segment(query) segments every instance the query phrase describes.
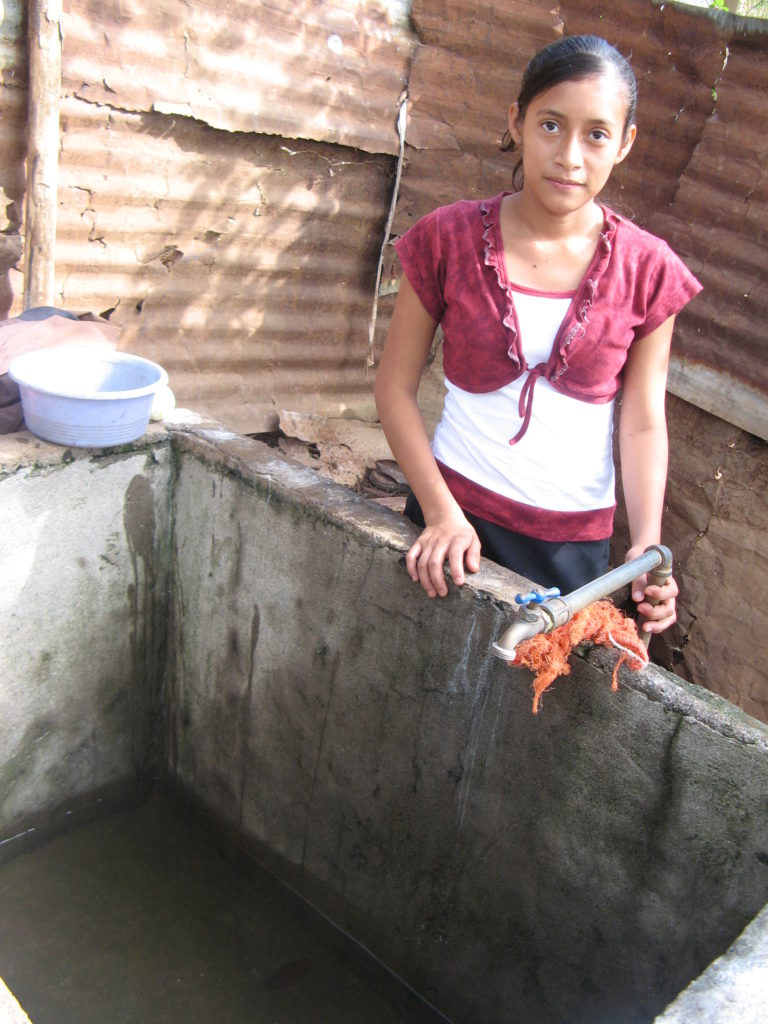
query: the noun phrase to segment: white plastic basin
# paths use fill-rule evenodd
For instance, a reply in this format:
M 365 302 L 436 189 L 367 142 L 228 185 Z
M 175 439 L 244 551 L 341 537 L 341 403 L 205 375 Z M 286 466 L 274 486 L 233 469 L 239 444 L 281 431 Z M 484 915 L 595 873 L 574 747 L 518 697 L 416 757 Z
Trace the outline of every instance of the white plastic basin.
M 138 439 L 147 431 L 155 391 L 167 385 L 167 372 L 156 363 L 135 355 L 94 349 L 63 347 L 31 351 L 14 358 L 9 365 L 9 374 L 19 385 L 24 419 L 29 430 L 42 439 L 64 445 L 82 447 L 101 447 L 122 444 Z

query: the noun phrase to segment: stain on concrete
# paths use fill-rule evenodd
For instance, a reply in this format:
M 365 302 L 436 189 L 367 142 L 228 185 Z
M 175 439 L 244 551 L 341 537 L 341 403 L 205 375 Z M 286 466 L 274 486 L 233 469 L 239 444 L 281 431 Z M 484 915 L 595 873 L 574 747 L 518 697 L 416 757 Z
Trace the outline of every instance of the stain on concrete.
M 5 756 L 0 771 L 0 834 L 4 831 L 3 826 L 7 819 L 9 807 L 12 816 L 16 809 L 17 787 L 36 777 L 38 770 L 37 766 L 44 752 L 43 739 L 56 733 L 56 723 L 46 716 L 31 722 L 24 731 L 17 745 L 16 751 L 10 756 Z
M 131 481 L 127 490 L 123 513 L 124 526 L 132 557 L 142 559 L 147 566 L 151 565 L 155 531 L 154 497 L 151 483 L 143 475 L 135 475 Z
M 168 623 L 168 604 L 165 593 L 157 587 L 157 527 L 154 492 L 150 480 L 145 476 L 136 474 L 127 487 L 123 508 L 123 523 L 133 570 L 133 581 L 127 589 L 128 602 L 132 610 L 132 625 L 130 638 L 135 680 L 146 684 L 137 690 L 133 726 L 133 763 L 140 776 L 150 772 L 154 754 L 147 750 L 147 731 L 154 729 L 156 734 L 154 742 L 160 743 L 160 729 L 152 725 L 154 709 L 161 689 L 163 673 L 157 654 L 165 646 Z

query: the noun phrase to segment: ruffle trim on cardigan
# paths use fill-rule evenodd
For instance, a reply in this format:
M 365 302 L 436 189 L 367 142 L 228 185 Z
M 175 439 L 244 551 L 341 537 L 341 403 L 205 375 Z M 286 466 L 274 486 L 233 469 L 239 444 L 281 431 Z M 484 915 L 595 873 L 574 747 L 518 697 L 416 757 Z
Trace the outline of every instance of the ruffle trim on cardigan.
M 499 288 L 504 292 L 507 302 L 506 312 L 502 322 L 512 335 L 507 351 L 508 358 L 515 363 L 518 368 L 522 367 L 521 359 L 514 347 L 518 337 L 518 331 L 511 290 L 502 269 L 501 262 L 503 255 L 497 248 L 495 235 L 495 226 L 490 216 L 491 204 L 487 201 L 481 201 L 480 206 L 483 225 L 484 264 L 495 272 Z M 491 202 L 496 206 L 498 220 L 500 217 L 500 205 L 503 198 L 507 193 L 502 193 Z
M 589 315 L 594 303 L 599 281 L 606 269 L 612 253 L 612 241 L 618 225 L 618 220 L 610 210 L 601 206 L 604 219 L 604 230 L 600 233 L 597 259 L 593 258 L 589 268 L 590 274 L 581 284 L 574 298 L 576 318 L 558 343 L 557 364 L 553 365 L 552 356 L 540 374 L 551 380 L 557 380 L 567 371 L 569 350 L 573 342 L 585 336 L 589 322 Z M 496 239 L 496 228 L 500 221 L 500 209 L 503 198 L 510 193 L 503 192 L 490 201 L 481 201 L 480 205 L 483 227 L 482 239 L 484 248 L 483 256 L 484 264 L 494 271 L 498 285 L 505 295 L 507 306 L 502 322 L 512 335 L 507 351 L 508 357 L 519 367 L 523 366 L 515 348 L 518 336 L 512 289 L 502 265 L 503 253 L 498 247 Z
M 605 226 L 599 237 L 597 259 L 592 261 L 590 276 L 583 281 L 579 291 L 584 293 L 575 297 L 576 313 L 577 319 L 570 327 L 560 342 L 558 352 L 560 364 L 548 377 L 552 380 L 558 380 L 568 369 L 568 352 L 573 341 L 586 336 L 590 312 L 594 304 L 599 281 L 606 269 L 612 253 L 612 240 L 617 228 L 617 223 L 606 209 L 602 207 Z
M 551 382 L 559 380 L 567 371 L 569 350 L 574 341 L 585 337 L 589 323 L 589 315 L 595 300 L 599 281 L 606 269 L 612 253 L 612 240 L 619 223 L 610 210 L 601 206 L 604 223 L 596 250 L 585 277 L 580 284 L 564 322 L 575 316 L 574 320 L 560 338 L 562 330 L 558 332 L 557 351 L 553 351 L 546 362 L 529 368 L 521 347 L 513 297 L 513 289 L 502 263 L 504 255 L 497 244 L 497 230 L 500 237 L 500 216 L 501 202 L 508 193 L 502 192 L 492 200 L 479 202 L 483 226 L 484 264 L 495 272 L 497 282 L 506 299 L 506 311 L 502 321 L 511 334 L 506 354 L 519 369 L 528 368 L 529 374 L 520 395 L 518 412 L 523 421 L 517 433 L 508 442 L 514 446 L 525 435 L 531 419 L 535 382 L 542 376 Z

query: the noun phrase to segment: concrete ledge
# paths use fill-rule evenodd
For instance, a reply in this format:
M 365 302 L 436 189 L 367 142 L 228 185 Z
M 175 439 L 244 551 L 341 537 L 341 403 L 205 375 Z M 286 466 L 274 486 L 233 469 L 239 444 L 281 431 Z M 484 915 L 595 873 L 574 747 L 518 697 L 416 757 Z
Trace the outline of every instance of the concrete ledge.
M 387 548 L 405 554 L 419 531 L 410 521 L 299 464 L 264 444 L 225 430 L 215 423 L 172 429 L 173 443 L 179 451 L 187 451 L 213 467 L 225 468 L 231 474 L 258 489 L 269 498 L 281 498 L 300 508 L 310 518 L 331 522 L 365 539 L 366 543 Z M 468 590 L 508 603 L 520 589 L 531 585 L 523 577 L 503 569 L 488 560 L 482 560 L 480 572 L 468 578 Z
M 677 713 L 693 720 L 725 737 L 730 737 L 744 744 L 753 745 L 768 754 L 768 725 L 752 717 L 725 699 L 656 665 L 650 664 L 644 671 L 634 672 L 627 668 L 621 668 L 619 677 L 620 685 L 643 695 L 652 701 L 659 703 L 665 710 Z M 582 657 L 601 672 L 610 673 L 616 660 L 614 653 L 602 648 L 592 648 L 582 655 L 574 651 L 574 658 Z
M 173 441 L 179 450 L 188 451 L 212 466 L 225 467 L 233 476 L 275 498 L 279 497 L 300 507 L 308 517 L 334 523 L 359 536 L 372 545 L 385 547 L 404 555 L 420 531 L 409 521 L 296 463 L 260 442 L 229 432 L 216 423 L 203 423 L 184 428 L 172 427 Z M 690 717 L 720 733 L 760 747 L 768 753 L 768 726 L 746 714 L 728 701 L 657 666 L 651 664 L 645 672 L 621 671 L 621 684 L 646 696 L 667 709 Z M 514 596 L 531 585 L 524 578 L 483 558 L 479 573 L 468 576 L 464 590 L 482 600 L 490 599 L 507 616 L 514 608 Z M 593 647 L 582 657 L 600 673 L 611 674 L 616 658 L 615 653 Z
M 42 469 L 58 468 L 68 465 L 77 460 L 110 460 L 123 454 L 132 453 L 170 443 L 170 429 L 163 424 L 153 423 L 141 438 L 130 444 L 105 448 L 90 448 L 68 447 L 47 442 L 26 430 L 10 434 L 0 434 L 0 479 L 24 469 Z
M 0 977 L 0 1024 L 32 1024 L 31 1021 Z
M 698 978 L 655 1020 L 654 1024 L 764 1024 L 768 1015 L 768 906 L 766 906 L 723 956 L 719 958 Z

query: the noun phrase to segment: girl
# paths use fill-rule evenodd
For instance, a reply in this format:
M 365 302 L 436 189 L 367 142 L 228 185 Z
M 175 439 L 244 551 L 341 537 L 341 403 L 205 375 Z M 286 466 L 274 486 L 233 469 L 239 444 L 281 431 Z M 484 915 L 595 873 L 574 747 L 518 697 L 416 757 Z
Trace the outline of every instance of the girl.
M 508 148 L 519 147 L 521 159 L 513 175 L 514 190 L 484 201 L 461 201 L 428 214 L 396 242 L 403 277 L 376 380 L 377 407 L 388 442 L 412 489 L 405 513 L 424 530 L 405 556 L 407 570 L 430 597 L 446 596 L 445 561 L 456 584 L 464 583 L 464 570 L 478 571 L 480 553 L 541 584 L 568 592 L 607 571 L 615 502 L 612 448 L 614 399 L 621 387 L 620 453 L 631 540 L 627 561 L 659 541 L 667 463 L 667 439 L 664 407 L 668 361 L 675 315 L 702 287 L 665 243 L 596 202 L 613 168 L 627 156 L 635 139 L 636 80 L 626 60 L 602 38 L 583 36 L 560 39 L 535 55 L 524 73 L 520 95 L 509 111 Z M 431 447 L 415 396 L 437 325 L 442 324 L 447 396 Z M 649 586 L 642 576 L 631 587 L 647 632 L 659 632 L 675 621 L 676 582 L 672 578 L 662 587 Z

